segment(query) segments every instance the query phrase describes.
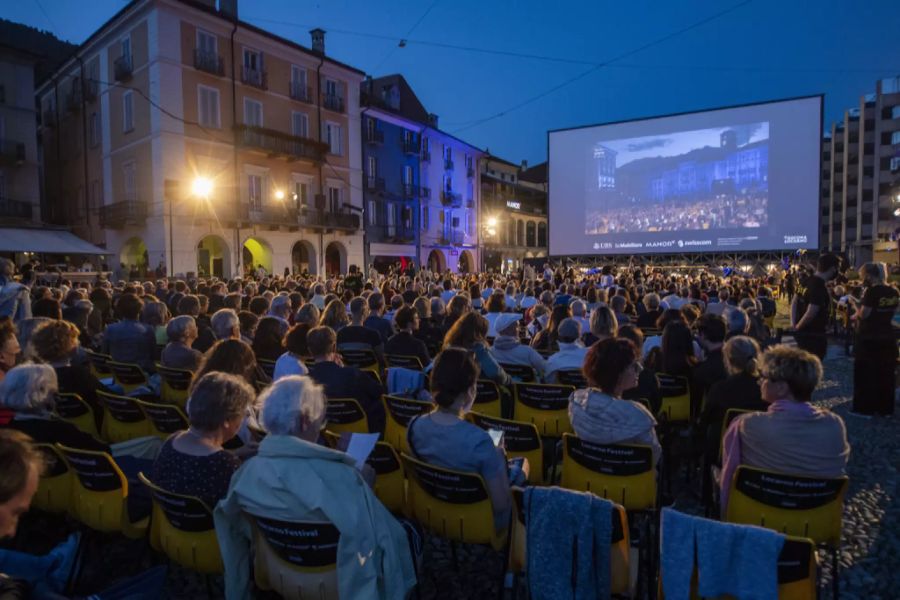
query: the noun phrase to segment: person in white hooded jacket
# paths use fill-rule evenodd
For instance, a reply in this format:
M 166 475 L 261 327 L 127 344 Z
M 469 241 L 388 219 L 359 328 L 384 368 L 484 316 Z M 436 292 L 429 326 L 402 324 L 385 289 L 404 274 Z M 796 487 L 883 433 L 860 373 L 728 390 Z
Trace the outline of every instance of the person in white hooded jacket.
M 501 313 L 495 321 L 495 327 L 497 334 L 490 352 L 499 363 L 531 366 L 542 379 L 547 369 L 546 361 L 537 351 L 527 345 L 520 343 L 518 336 L 518 323 L 521 319 L 521 315 L 514 313 Z
M 576 390 L 569 398 L 569 415 L 575 434 L 587 441 L 600 444 L 634 444 L 647 445 L 652 448 L 654 463 L 658 462 L 661 452 L 661 448 L 654 429 L 656 422 L 649 410 L 637 402 L 622 399 L 623 392 L 636 386 L 641 369 L 638 350 L 631 340 L 620 338 L 610 338 L 598 342 L 590 348 L 584 364 L 583 372 L 589 384 L 589 388 Z

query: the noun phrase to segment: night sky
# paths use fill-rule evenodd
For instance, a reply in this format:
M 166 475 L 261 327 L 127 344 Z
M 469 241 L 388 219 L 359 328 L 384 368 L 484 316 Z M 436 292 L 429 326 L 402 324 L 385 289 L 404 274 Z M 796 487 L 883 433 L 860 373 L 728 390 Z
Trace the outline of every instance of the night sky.
M 439 115 L 441 128 L 508 160 L 535 163 L 546 158 L 546 130 L 806 95 L 825 93 L 825 129 L 849 107 L 858 106 L 860 95 L 874 91 L 876 79 L 900 75 L 900 2 L 889 0 L 795 2 L 782 0 L 583 1 L 579 2 L 450 0 L 391 1 L 365 0 L 239 0 L 240 18 L 309 47 L 308 29 L 319 26 L 327 30 L 326 53 L 375 76 L 402 72 L 428 110 Z M 0 3 L 0 17 L 48 30 L 69 42 L 80 43 L 127 2 L 123 0 L 5 0 Z M 400 38 L 409 40 L 403 49 L 397 46 Z

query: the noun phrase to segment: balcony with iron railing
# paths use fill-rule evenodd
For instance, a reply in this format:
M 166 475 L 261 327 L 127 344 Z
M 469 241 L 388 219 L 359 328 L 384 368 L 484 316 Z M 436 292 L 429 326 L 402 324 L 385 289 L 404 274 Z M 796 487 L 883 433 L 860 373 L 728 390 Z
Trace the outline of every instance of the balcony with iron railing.
M 417 196 L 418 188 L 412 184 L 404 183 L 401 186 L 401 195 L 404 199 L 408 200 L 415 199 Z
M 220 76 L 224 76 L 224 63 L 221 57 L 217 53 L 199 48 L 194 48 L 194 67 L 198 70 Z
M 345 109 L 344 100 L 342 97 L 334 94 L 323 94 L 322 98 L 323 106 L 327 109 L 336 112 L 343 113 Z
M 131 78 L 133 71 L 133 61 L 131 55 L 122 55 L 115 59 L 114 64 L 114 77 L 116 81 L 125 81 Z
M 11 199 L 0 196 L 0 219 L 31 220 L 32 218 L 34 205 L 31 203 Z
M 384 144 L 384 131 L 376 129 L 367 129 L 365 133 L 365 139 L 366 143 L 375 144 Z
M 276 227 L 293 225 L 297 227 L 299 211 L 295 208 L 280 203 L 276 204 L 251 205 L 247 206 L 248 218 L 251 223 Z
M 442 231 L 439 243 L 443 245 L 453 245 L 457 246 L 462 245 L 465 241 L 465 233 L 463 230 L 455 229 L 446 229 Z
M 142 225 L 147 218 L 148 210 L 147 204 L 138 200 L 127 200 L 106 205 L 100 207 L 100 224 L 101 228 L 119 229 L 128 225 Z
M 414 226 L 400 225 L 371 225 L 367 227 L 367 234 L 371 239 L 381 243 L 408 244 L 414 243 L 416 239 L 416 234 Z
M 444 159 L 444 169 L 448 171 L 450 171 L 454 169 L 454 164 L 452 160 L 450 159 Z
M 24 163 L 26 158 L 26 152 L 25 143 L 6 139 L 0 141 L 0 164 L 7 165 L 20 165 Z
M 334 212 L 315 210 L 301 211 L 298 218 L 299 226 L 316 229 L 354 231 L 359 229 L 360 225 L 359 215 L 350 211 Z
M 414 155 L 419 153 L 419 144 L 417 140 L 413 139 L 402 139 L 401 142 L 402 151 L 408 155 Z
M 385 189 L 385 182 L 384 178 L 377 177 L 373 176 L 367 176 L 365 181 L 366 191 L 375 192 L 383 192 Z
M 306 103 L 312 103 L 312 92 L 311 88 L 298 81 L 291 80 L 289 83 L 289 89 L 290 97 L 294 100 Z
M 252 68 L 243 65 L 241 75 L 241 80 L 243 84 L 258 88 L 264 90 L 268 89 L 267 82 L 267 73 L 264 69 Z
M 441 202 L 443 206 L 454 208 L 462 208 L 462 198 L 460 194 L 445 190 L 441 192 Z
M 322 161 L 328 148 L 327 144 L 311 139 L 286 134 L 279 131 L 242 124 L 235 127 L 238 137 L 238 145 L 245 147 L 259 149 L 273 155 L 278 155 L 296 159 L 306 159 L 318 162 Z

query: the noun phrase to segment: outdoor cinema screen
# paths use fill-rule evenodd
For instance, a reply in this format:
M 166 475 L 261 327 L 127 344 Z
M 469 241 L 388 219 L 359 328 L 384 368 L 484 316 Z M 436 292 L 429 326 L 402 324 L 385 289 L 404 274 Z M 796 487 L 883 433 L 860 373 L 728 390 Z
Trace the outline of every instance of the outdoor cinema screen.
M 578 255 L 811 249 L 818 247 L 821 128 L 821 96 L 549 132 L 549 251 L 552 256 Z

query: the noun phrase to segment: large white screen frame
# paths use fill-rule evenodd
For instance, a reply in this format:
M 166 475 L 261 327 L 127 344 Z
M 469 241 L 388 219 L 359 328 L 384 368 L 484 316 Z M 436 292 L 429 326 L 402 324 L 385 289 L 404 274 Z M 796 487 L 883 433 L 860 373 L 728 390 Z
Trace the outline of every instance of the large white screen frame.
M 548 132 L 549 182 L 549 252 L 551 256 L 756 251 L 811 249 L 818 248 L 823 96 L 814 96 Z

